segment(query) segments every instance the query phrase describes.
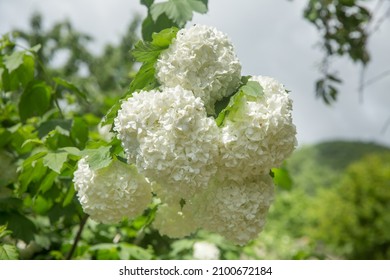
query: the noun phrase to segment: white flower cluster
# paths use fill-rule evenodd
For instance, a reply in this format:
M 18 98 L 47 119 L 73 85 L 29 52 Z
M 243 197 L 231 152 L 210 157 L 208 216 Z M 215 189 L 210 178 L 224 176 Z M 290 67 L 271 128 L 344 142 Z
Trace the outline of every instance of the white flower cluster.
M 121 163 L 115 163 L 105 169 L 93 172 L 83 158 L 80 162 L 74 180 L 80 201 L 85 211 L 99 221 L 106 222 L 117 221 L 124 216 L 133 217 L 142 213 L 153 195 L 161 201 L 153 225 L 163 234 L 176 238 L 187 236 L 200 228 L 218 233 L 237 244 L 242 245 L 257 236 L 264 226 L 269 207 L 273 199 L 273 183 L 269 173 L 271 168 L 278 167 L 292 152 L 296 145 L 296 130 L 291 117 L 292 105 L 284 86 L 272 78 L 259 76 L 249 79 L 260 85 L 258 94 L 243 94 L 232 112 L 228 111 L 222 124 L 219 128 L 213 115 L 216 101 L 233 94 L 241 84 L 241 67 L 226 36 L 214 28 L 203 26 L 195 26 L 186 30 L 181 30 L 168 49 L 161 54 L 156 64 L 156 76 L 161 84 L 160 88 L 148 91 L 142 90 L 123 102 L 114 123 L 113 129 L 121 143 L 130 167 L 126 167 Z
M 280 166 L 286 158 L 290 155 L 297 145 L 296 138 L 296 128 L 292 121 L 291 111 L 292 105 L 284 86 L 272 78 L 268 77 L 257 76 L 250 79 L 259 83 L 263 89 L 264 95 L 254 99 L 253 98 L 242 101 L 240 108 L 232 117 L 228 116 L 222 128 L 221 143 L 221 153 L 222 159 L 220 162 L 231 176 L 236 176 L 235 180 L 242 178 L 254 176 L 264 173 L 268 173 L 271 168 Z
M 241 76 L 241 65 L 234 51 L 232 44 L 226 34 L 223 33 L 212 27 L 201 25 L 196 25 L 188 29 L 180 30 L 168 49 L 161 54 L 156 64 L 156 69 L 157 77 L 160 83 L 168 87 L 173 87 L 179 85 L 186 89 L 191 90 L 195 96 L 201 98 L 209 114 L 213 114 L 215 102 L 233 93 L 237 88 L 240 82 Z
M 173 193 L 178 200 L 191 198 L 199 188 L 205 188 L 217 169 L 215 164 L 218 153 L 218 132 L 216 122 L 207 116 L 204 106 L 200 98 L 195 98 L 191 91 L 185 90 L 178 86 L 173 88 L 165 88 L 161 91 L 153 90 L 148 92 L 144 91 L 135 94 L 130 98 L 123 102 L 114 123 L 114 129 L 122 143 L 129 163 L 135 163 L 138 169 L 142 173 L 150 180 L 157 183 L 154 190 L 162 198 L 172 198 Z
M 94 171 L 90 167 L 87 161 L 87 156 L 78 161 L 78 168 L 75 172 L 73 182 L 80 202 L 85 213 L 89 214 L 91 218 L 98 222 L 107 223 L 115 223 L 120 221 L 125 217 L 132 219 L 142 214 L 151 201 L 152 196 L 150 183 L 146 181 L 144 177 L 138 173 L 136 167 L 118 161 L 114 161 L 107 167 Z

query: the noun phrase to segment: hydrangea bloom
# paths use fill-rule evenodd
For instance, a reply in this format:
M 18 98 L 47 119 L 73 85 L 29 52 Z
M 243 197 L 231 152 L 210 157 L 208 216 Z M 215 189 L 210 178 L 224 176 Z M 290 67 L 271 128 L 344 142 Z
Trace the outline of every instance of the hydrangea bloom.
M 198 188 L 207 186 L 209 179 L 216 171 L 215 161 L 218 155 L 218 130 L 214 120 L 207 117 L 206 111 L 200 98 L 195 98 L 192 93 L 178 86 L 174 88 L 165 88 L 161 91 L 153 90 L 148 92 L 144 91 L 135 94 L 123 103 L 114 122 L 114 130 L 118 132 L 118 137 L 121 141 L 128 158 L 129 163 L 135 163 L 139 171 L 152 181 L 156 181 L 161 188 L 155 188 L 164 201 L 164 196 L 174 196 L 178 199 L 191 197 Z
M 168 49 L 161 54 L 156 64 L 156 75 L 161 84 L 169 87 L 173 87 L 179 85 L 186 89 L 193 91 L 194 95 L 202 99 L 209 114 L 213 114 L 215 102 L 234 92 L 240 83 L 241 75 L 241 65 L 234 52 L 233 47 L 227 35 L 212 27 L 200 25 L 195 25 L 188 29 L 180 30 Z
M 266 217 L 274 195 L 272 178 L 268 175 L 264 175 L 251 178 L 244 178 L 239 181 L 226 179 L 223 181 L 215 181 L 199 199 L 197 202 L 200 209 L 199 214 L 197 218 L 204 229 L 217 233 L 239 245 L 243 245 L 249 241 L 257 237 L 265 225 Z
M 228 169 L 230 176 L 236 175 L 236 179 L 243 177 L 254 176 L 264 173 L 268 173 L 271 168 L 280 166 L 285 159 L 290 155 L 295 148 L 297 143 L 296 138 L 296 128 L 292 121 L 291 109 L 292 105 L 284 86 L 272 78 L 259 76 L 250 79 L 259 82 L 263 89 L 264 95 L 254 100 L 250 98 L 244 100 L 233 116 L 227 116 L 221 132 L 221 159 L 222 168 Z
M 115 223 L 121 221 L 123 217 L 131 218 L 135 218 L 143 212 L 151 201 L 152 194 L 150 185 L 143 176 L 139 174 L 134 166 L 125 164 L 118 161 L 114 161 L 107 167 L 94 171 L 88 165 L 86 158 L 82 158 L 78 163 L 78 167 L 74 174 L 74 185 L 77 192 L 77 195 L 85 213 L 89 214 L 91 218 L 99 222 L 106 223 Z

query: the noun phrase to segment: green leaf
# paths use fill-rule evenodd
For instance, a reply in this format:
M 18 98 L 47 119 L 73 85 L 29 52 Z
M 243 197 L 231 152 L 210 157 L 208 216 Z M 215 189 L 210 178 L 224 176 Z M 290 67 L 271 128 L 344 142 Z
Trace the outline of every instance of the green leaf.
M 23 63 L 18 66 L 18 68 L 14 69 L 11 73 L 7 70 L 8 71 L 3 71 L 2 76 L 2 83 L 3 81 L 2 88 L 6 91 L 10 91 L 17 90 L 21 86 L 26 86 L 29 82 L 33 80 L 34 76 L 34 58 L 28 54 L 23 57 Z M 17 65 L 15 61 L 9 66 L 13 67 Z
M 12 232 L 9 230 L 7 230 L 7 225 L 0 225 L 0 239 L 5 237 L 6 236 L 11 235 Z
M 41 116 L 45 113 L 50 109 L 51 95 L 52 90 L 50 86 L 45 83 L 41 81 L 35 81 L 30 83 L 25 90 L 22 95 L 19 104 L 19 114 L 23 122 L 24 121 L 31 117 L 36 116 Z
M 191 20 L 194 12 L 202 13 L 202 14 L 206 13 L 208 9 L 204 2 L 199 0 L 188 0 L 184 1 L 180 0 L 168 0 L 170 1 L 159 3 L 154 3 L 150 8 L 150 12 L 153 19 L 155 22 L 159 16 L 165 13 L 168 17 L 170 19 L 176 23 L 179 27 L 183 27 L 186 23 L 186 22 Z
M 15 238 L 21 239 L 27 243 L 33 240 L 34 238 L 34 233 L 36 232 L 36 228 L 33 222 L 26 217 L 16 212 L 10 212 L 12 213 L 5 212 L 1 212 L 0 215 L 0 224 L 4 224 L 6 223 L 8 224 L 8 228 L 12 231 L 12 236 Z
M 288 170 L 282 167 L 283 168 L 273 168 L 271 171 L 273 176 L 273 180 L 275 185 L 287 190 L 291 190 L 293 182 L 291 177 L 289 174 Z
M 69 136 L 71 131 L 72 125 L 72 120 L 54 119 L 50 120 L 42 123 L 38 128 L 38 138 L 42 138 L 47 135 L 52 131 L 57 131 L 61 134 L 67 136 Z
M 259 83 L 255 81 L 248 81 L 245 85 L 241 87 L 241 91 L 243 91 L 245 95 L 249 96 L 256 97 L 256 98 L 261 96 L 264 95 L 263 89 Z
M 121 108 L 121 101 L 127 98 L 123 98 L 117 102 L 109 109 L 107 113 L 104 117 L 102 121 L 102 126 L 110 124 L 111 126 L 113 123 L 115 118 L 116 118 L 118 110 Z
M 42 181 L 40 182 L 39 187 L 39 191 L 43 193 L 45 193 L 49 190 L 50 190 L 53 185 L 54 182 L 58 175 L 56 172 L 50 171 L 49 173 L 45 175 Z
M 18 253 L 17 249 L 15 245 L 5 244 L 0 244 L 0 260 L 17 260 L 19 256 Z
M 81 148 L 82 150 L 85 146 L 89 135 L 88 126 L 84 119 L 79 117 L 74 117 L 73 122 L 71 130 L 70 135 L 77 147 Z
M 74 84 L 59 77 L 54 77 L 53 79 L 56 83 L 57 84 L 62 86 L 73 92 L 84 100 L 87 100 L 87 95 L 76 86 Z
M 135 77 L 131 83 L 130 86 L 127 96 L 131 96 L 132 93 L 138 90 L 150 90 L 158 86 L 158 82 L 156 78 L 155 77 L 155 72 L 154 63 L 146 63 L 141 66 Z
M 145 6 L 149 9 L 150 7 L 154 2 L 154 0 L 141 0 L 140 3 Z
M 43 158 L 43 165 L 47 167 L 59 174 L 60 174 L 61 170 L 61 169 L 63 165 L 67 159 L 68 153 L 64 151 L 60 151 L 62 152 L 50 152 L 46 155 Z
M 71 203 L 74 196 L 76 192 L 73 186 L 71 186 L 73 185 L 69 186 L 68 190 L 62 204 L 63 207 L 65 207 Z
M 177 32 L 180 30 L 176 27 L 172 27 L 160 31 L 160 32 L 152 34 L 152 45 L 157 46 L 161 48 L 168 48 L 174 38 L 176 38 Z
M 8 69 L 9 73 L 11 73 L 22 65 L 24 60 L 25 52 L 26 51 L 16 51 L 18 52 L 13 52 L 11 55 L 7 56 L 4 57 L 4 64 L 7 69 Z
M 112 158 L 110 152 L 110 146 L 102 146 L 96 149 L 92 149 L 84 150 L 83 153 L 84 156 L 88 156 L 87 161 L 89 165 L 92 170 L 97 170 L 108 166 L 112 162 Z
M 230 100 L 228 104 L 218 115 L 216 119 L 217 126 L 223 125 L 225 119 L 229 114 L 232 118 L 246 100 L 257 100 L 264 95 L 263 89 L 259 83 L 255 81 L 249 81 L 243 85 L 239 88 L 238 92 L 231 96 Z
M 140 62 L 149 62 L 154 63 L 157 59 L 161 52 L 162 48 L 151 43 L 142 41 L 138 41 L 135 46 L 131 53 L 136 60 Z
M 174 22 L 167 17 L 166 14 L 163 14 L 158 17 L 156 21 L 153 20 L 149 12 L 147 17 L 146 17 L 142 23 L 142 36 L 143 40 L 147 41 L 151 41 L 153 33 L 160 32 L 160 31 L 173 26 L 178 26 Z

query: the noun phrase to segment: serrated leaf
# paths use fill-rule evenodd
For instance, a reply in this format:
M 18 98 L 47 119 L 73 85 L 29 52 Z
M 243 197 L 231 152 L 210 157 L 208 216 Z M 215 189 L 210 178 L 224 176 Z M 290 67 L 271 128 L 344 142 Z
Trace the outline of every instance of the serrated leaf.
M 154 63 L 160 54 L 161 52 L 161 47 L 157 46 L 154 45 L 148 42 L 140 41 L 138 41 L 135 45 L 134 49 L 130 52 L 136 60 L 140 62 L 150 62 Z
M 18 253 L 16 246 L 8 244 L 0 244 L 0 260 L 17 260 L 19 256 Z
M 47 167 L 59 174 L 61 173 L 61 169 L 63 165 L 67 159 L 68 153 L 64 151 L 59 151 L 61 152 L 50 152 L 46 155 L 43 158 L 43 165 Z
M 184 1 L 180 0 L 168 0 L 170 1 L 159 3 L 154 3 L 150 8 L 150 12 L 152 17 L 155 22 L 161 14 L 165 14 L 172 20 L 177 23 L 179 27 L 183 27 L 187 21 L 191 21 L 194 12 L 202 13 L 206 13 L 208 9 L 204 2 L 199 0 L 188 0 Z
M 24 91 L 21 97 L 18 105 L 20 118 L 24 121 L 29 118 L 35 116 L 41 116 L 50 109 L 51 95 L 51 87 L 45 83 L 41 81 L 36 81 L 29 84 Z

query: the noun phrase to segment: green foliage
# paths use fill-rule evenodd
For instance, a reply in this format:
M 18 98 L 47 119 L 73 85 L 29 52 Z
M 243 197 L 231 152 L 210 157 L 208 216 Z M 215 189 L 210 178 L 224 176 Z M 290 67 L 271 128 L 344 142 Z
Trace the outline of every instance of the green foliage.
M 390 206 L 389 202 L 390 198 L 390 152 L 379 155 L 369 155 L 349 166 L 342 178 L 332 191 L 327 190 L 322 192 L 314 203 L 321 204 L 317 211 L 312 214 L 316 216 L 316 225 L 313 229 L 313 236 L 324 242 L 327 245 L 336 253 L 344 255 L 348 258 L 353 259 L 388 259 L 390 256 L 390 238 L 388 234 L 390 227 Z
M 334 73 L 330 73 L 329 64 L 332 57 L 345 56 L 349 58 L 354 62 L 362 63 L 364 67 L 370 60 L 370 56 L 367 47 L 367 43 L 370 35 L 367 28 L 369 23 L 372 19 L 372 14 L 364 5 L 365 1 L 359 0 L 352 0 L 344 1 L 340 0 L 334 1 L 309 0 L 304 12 L 304 17 L 315 26 L 320 33 L 322 38 L 321 45 L 325 53 L 325 57 L 323 62 L 321 71 L 323 76 L 316 83 L 316 95 L 324 100 L 325 103 L 330 104 L 336 100 L 338 93 L 337 84 L 341 83 L 341 79 Z

